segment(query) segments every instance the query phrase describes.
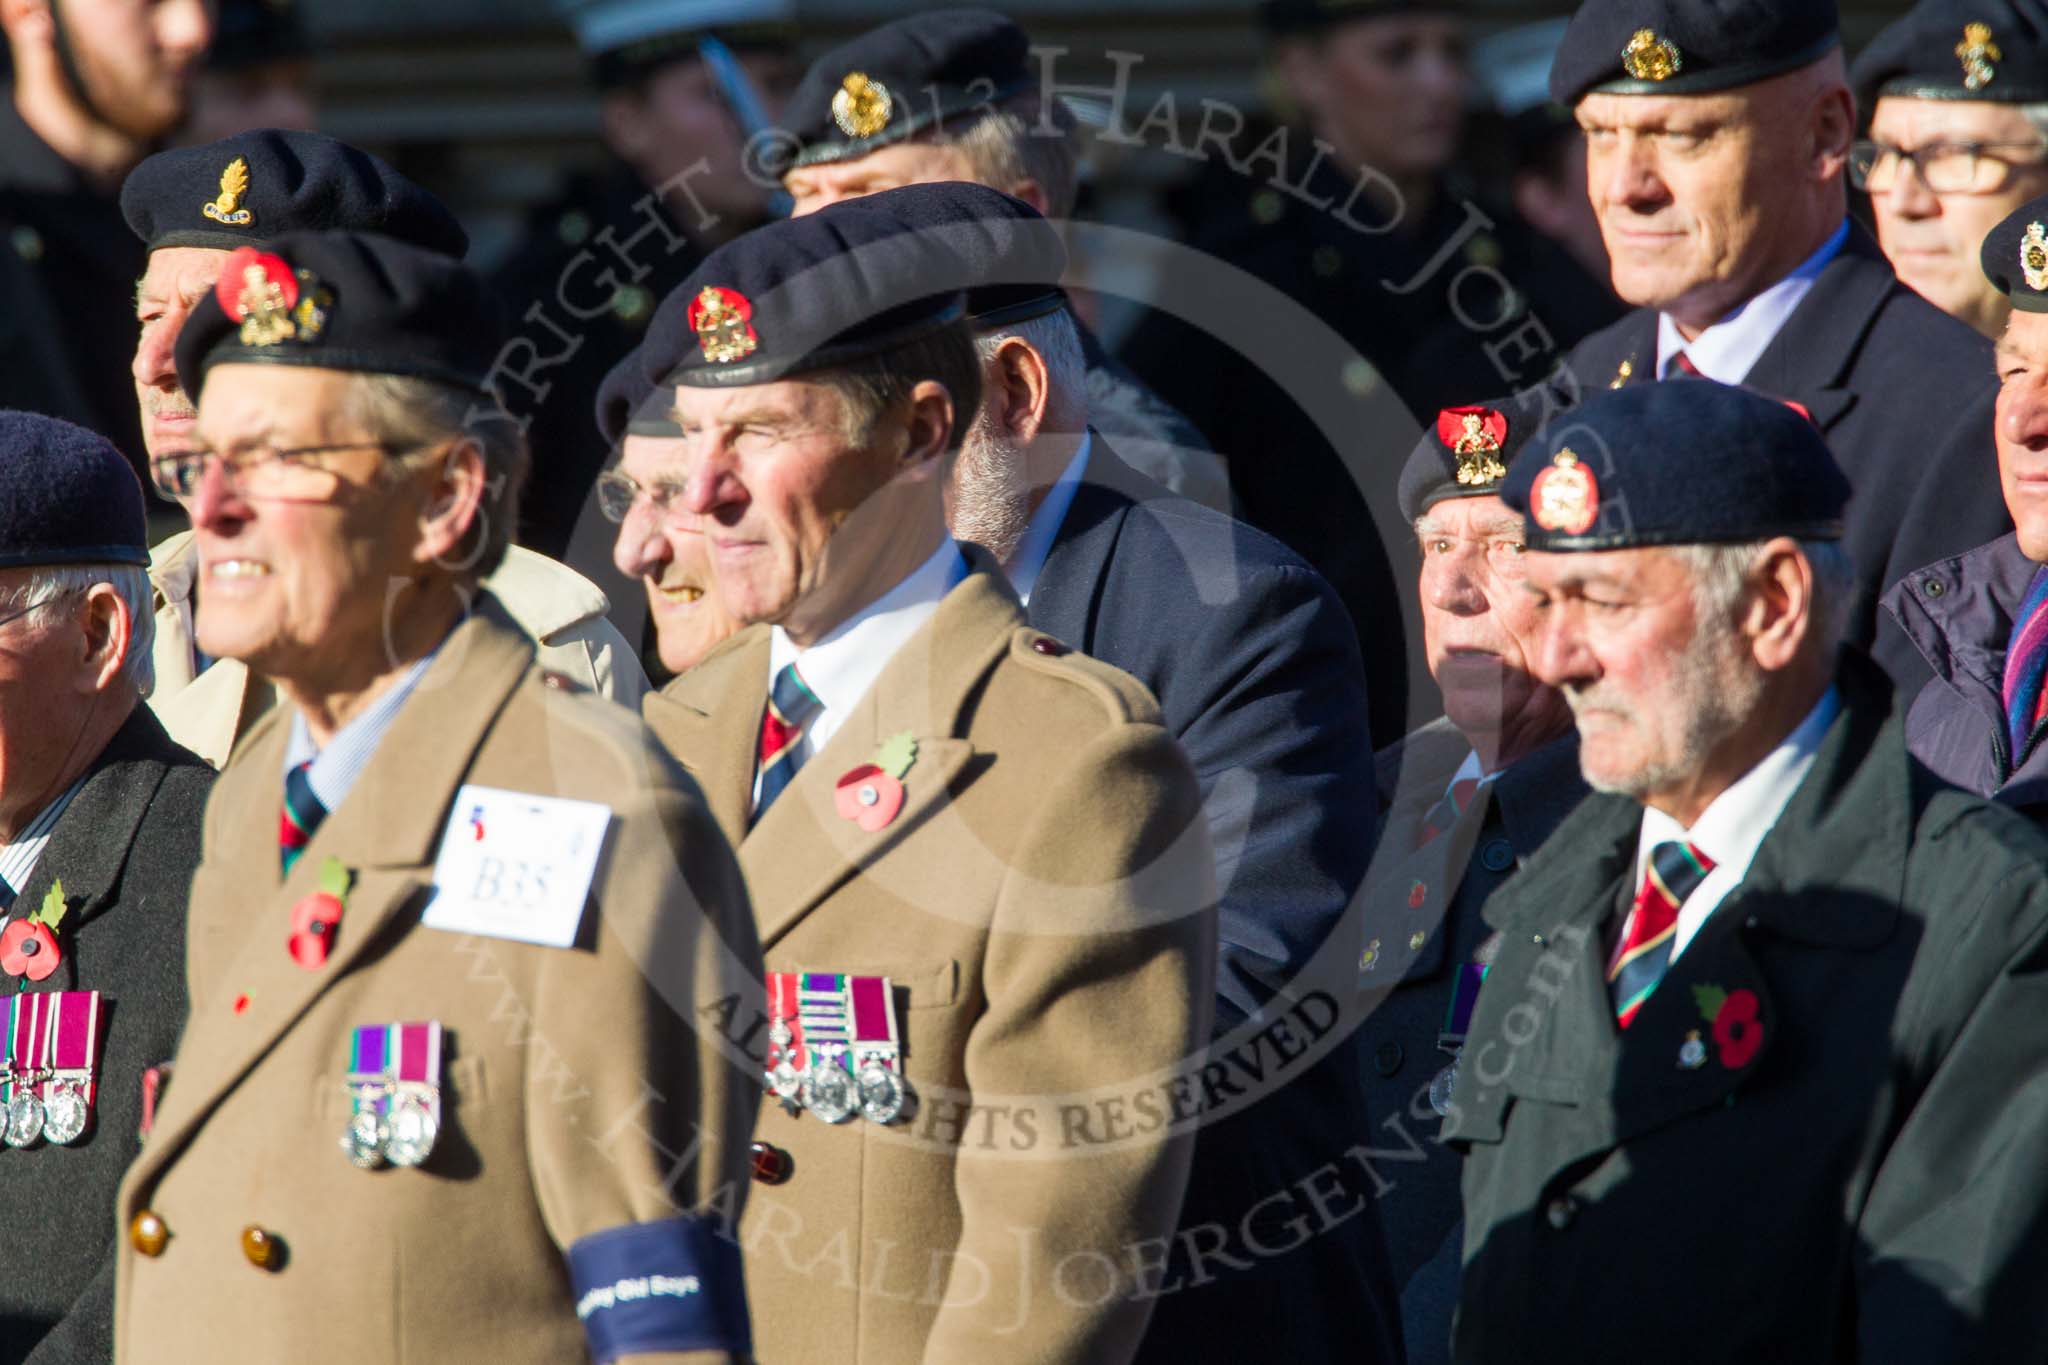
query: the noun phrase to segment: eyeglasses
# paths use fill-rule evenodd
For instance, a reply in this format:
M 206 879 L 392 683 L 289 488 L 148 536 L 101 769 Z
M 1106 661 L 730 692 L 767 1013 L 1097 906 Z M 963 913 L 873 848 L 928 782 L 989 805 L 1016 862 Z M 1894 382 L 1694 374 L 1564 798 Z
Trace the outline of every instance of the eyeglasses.
M 330 457 L 350 451 L 377 450 L 390 458 L 414 448 L 374 440 L 282 449 L 257 447 L 230 457 L 205 448 L 167 455 L 150 461 L 153 486 L 169 498 L 187 498 L 197 490 L 209 461 L 219 461 L 237 493 L 254 498 L 318 498 L 333 493 L 339 479 L 326 464 Z
M 639 498 L 644 496 L 660 516 L 667 517 L 680 509 L 675 507 L 676 500 L 684 496 L 687 486 L 685 482 L 662 479 L 644 485 L 621 471 L 608 469 L 597 477 L 597 491 L 601 510 L 608 519 L 616 523 L 624 521 Z
M 1992 194 L 2004 188 L 2016 163 L 2039 162 L 2048 145 L 2040 141 L 1968 142 L 1936 142 L 1911 151 L 1868 139 L 1853 143 L 1848 164 L 1853 185 L 1872 194 L 1885 194 L 1898 185 L 1905 166 L 1912 165 L 1925 188 L 1936 194 Z M 1995 149 L 2025 150 L 2033 155 L 2016 159 L 1992 154 Z
M 50 606 L 76 595 L 76 590 L 66 590 L 40 599 L 0 617 L 0 628 L 46 607 Z

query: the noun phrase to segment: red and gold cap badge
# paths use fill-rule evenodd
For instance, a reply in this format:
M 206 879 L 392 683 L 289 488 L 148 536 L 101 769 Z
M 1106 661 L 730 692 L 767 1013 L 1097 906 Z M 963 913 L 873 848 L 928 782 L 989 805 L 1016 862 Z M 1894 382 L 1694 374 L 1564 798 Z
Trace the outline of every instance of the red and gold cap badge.
M 1499 457 L 1508 433 L 1508 420 L 1502 412 L 1481 406 L 1446 408 L 1438 414 L 1436 429 L 1439 440 L 1457 457 L 1456 478 L 1459 485 L 1474 486 L 1495 482 L 1506 477 L 1507 470 Z
M 1589 530 L 1597 519 L 1599 494 L 1597 481 L 1592 472 L 1569 447 L 1558 450 L 1551 466 L 1538 474 L 1531 487 L 1530 513 L 1538 527 L 1565 535 L 1580 535 Z
M 846 75 L 831 101 L 831 113 L 836 126 L 848 137 L 865 139 L 873 136 L 886 127 L 893 111 L 893 97 L 886 86 L 857 70 Z
M 2029 223 L 2021 242 L 2019 256 L 2023 277 L 2028 288 L 2038 291 L 2048 290 L 2048 232 L 2040 221 Z
M 760 339 L 750 323 L 752 304 L 738 291 L 719 286 L 705 286 L 689 306 L 686 319 L 696 334 L 705 359 L 715 364 L 725 364 L 744 358 L 758 349 Z
M 246 346 L 268 346 L 290 341 L 309 342 L 319 335 L 326 320 L 326 307 L 332 303 L 330 292 L 318 286 L 309 272 L 297 272 L 281 257 L 249 246 L 230 252 L 215 288 L 216 299 L 230 319 L 240 320 L 239 340 Z
M 1651 29 L 1636 30 L 1620 55 L 1624 69 L 1632 79 L 1661 82 L 1678 74 L 1682 68 L 1682 57 L 1678 48 L 1668 39 L 1659 36 Z
M 2002 60 L 2003 54 L 1996 42 L 1989 26 L 1980 22 L 1972 22 L 1965 26 L 1963 37 L 1953 50 L 1962 65 L 1965 88 L 1973 92 L 1981 89 L 1992 82 L 1996 75 L 1996 63 Z

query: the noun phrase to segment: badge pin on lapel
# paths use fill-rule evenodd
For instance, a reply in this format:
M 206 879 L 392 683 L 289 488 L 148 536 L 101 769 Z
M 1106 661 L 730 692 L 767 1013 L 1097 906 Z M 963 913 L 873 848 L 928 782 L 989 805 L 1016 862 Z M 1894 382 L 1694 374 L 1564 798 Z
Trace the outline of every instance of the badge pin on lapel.
M 904 777 L 917 760 L 918 744 L 912 733 L 904 732 L 888 738 L 879 748 L 874 761 L 850 770 L 837 781 L 834 803 L 840 816 L 855 823 L 866 832 L 878 832 L 892 822 L 900 812 L 905 798 Z
M 21 989 L 30 981 L 41 982 L 54 973 L 61 964 L 63 954 L 55 933 L 68 907 L 61 881 L 57 878 L 48 890 L 40 907 L 31 915 L 8 923 L 0 933 L 0 970 L 22 979 Z
M 301 899 L 293 908 L 288 948 L 294 960 L 307 971 L 318 970 L 327 959 L 344 912 L 353 877 L 339 858 L 329 857 L 321 865 L 317 891 Z

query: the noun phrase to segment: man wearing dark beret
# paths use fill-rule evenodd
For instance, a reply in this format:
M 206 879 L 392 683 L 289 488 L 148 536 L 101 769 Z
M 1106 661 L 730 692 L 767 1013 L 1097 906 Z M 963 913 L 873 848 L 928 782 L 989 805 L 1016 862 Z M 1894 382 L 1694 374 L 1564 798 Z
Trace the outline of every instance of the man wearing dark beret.
M 0 972 L 5 972 L 8 1065 L 62 1068 L 49 1082 L 14 1084 L 1 1135 L 14 1176 L 0 1191 L 0 1215 L 10 1233 L 0 1245 L 0 1361 L 93 1365 L 112 1356 L 115 1251 L 110 1239 L 116 1190 L 147 1122 L 151 1070 L 167 1073 L 187 1011 L 183 957 L 187 887 L 199 856 L 201 818 L 212 774 L 200 759 L 172 741 L 142 703 L 151 685 L 150 622 L 142 491 L 126 461 L 103 437 L 54 418 L 0 410 L 0 918 Z
M 514 324 L 514 347 L 495 383 L 543 459 L 538 461 L 519 541 L 547 555 L 587 563 L 602 556 L 610 529 L 592 508 L 592 482 L 612 454 L 593 440 L 587 416 L 606 371 L 642 340 L 656 304 L 688 275 L 708 250 L 779 213 L 773 172 L 755 165 L 751 140 L 774 123 L 801 71 L 795 0 L 552 0 L 552 7 L 573 31 L 594 91 L 604 155 L 595 168 L 568 176 L 552 199 L 535 209 L 492 282 Z
M 1540 401 L 1504 399 L 1440 411 L 1400 473 L 1399 503 L 1419 542 L 1422 643 L 1446 713 L 1378 754 L 1378 789 L 1385 815 L 1364 896 L 1358 972 L 1369 1111 L 1376 1122 L 1414 1135 L 1425 1161 L 1386 1168 L 1393 1183 L 1377 1200 L 1401 1297 L 1402 1327 L 1409 1365 L 1448 1361 L 1460 1266 L 1459 1161 L 1440 1135 L 1476 993 L 1501 942 L 1479 914 L 1488 897 L 1530 858 L 1584 795 L 1569 711 L 1562 695 L 1533 675 L 1539 618 L 1526 585 L 1525 535 L 1521 517 L 1499 498 L 1508 462 L 1545 417 Z
M 1048 218 L 1064 223 L 1074 215 L 1079 173 L 1078 123 L 1064 100 L 1045 94 L 1025 31 L 1000 13 L 982 9 L 937 9 L 895 20 L 829 50 L 813 62 L 791 99 L 782 121 L 795 146 L 784 181 L 797 214 L 892 187 L 938 181 L 974 181 L 1023 200 Z M 1086 360 L 1085 380 L 1091 419 L 1137 469 L 1176 493 L 1226 513 L 1231 508 L 1230 478 L 1198 429 L 1103 348 L 1091 330 L 1077 322 Z
M 136 168 L 122 189 L 122 204 L 129 226 L 148 248 L 148 264 L 134 296 L 139 332 L 131 368 L 151 462 L 175 459 L 193 444 L 194 408 L 175 371 L 174 344 L 185 319 L 215 285 L 232 250 L 265 245 L 290 232 L 323 229 L 374 232 L 458 258 L 466 252 L 468 237 L 440 200 L 370 153 L 316 133 L 263 128 L 212 144 L 157 153 Z M 158 595 L 154 709 L 172 735 L 218 767 L 253 722 L 277 703 L 276 688 L 235 660 L 211 660 L 193 644 L 199 566 L 192 534 L 180 531 L 153 548 L 150 568 Z M 512 545 L 489 585 L 517 622 L 541 644 L 542 665 L 626 705 L 635 706 L 647 683 L 636 654 L 607 619 L 609 604 L 602 590 L 565 565 Z
M 1526 520 L 1526 584 L 1541 620 L 1533 667 L 1573 708 L 1589 796 L 1483 910 L 1501 940 L 1464 1041 L 1445 1136 L 1466 1149 L 1464 1271 L 1453 1358 L 1478 1363 L 1627 1359 L 1964 1362 L 2031 1355 L 2048 1332 L 2048 1310 L 2036 1289 L 2048 1267 L 2048 977 L 2048 840 L 2007 809 L 1940 784 L 1911 758 L 1888 681 L 1859 650 L 1840 648 L 1856 587 L 1840 539 L 1851 486 L 1806 415 L 1755 391 L 1697 382 L 1634 386 L 1592 398 L 1519 452 L 1501 494 Z
M 1918 654 L 1876 609 L 1882 590 L 1925 563 L 1987 541 L 2010 528 L 1985 459 L 1994 389 L 1988 342 L 1902 284 L 1870 235 L 1847 218 L 1845 180 L 1855 128 L 1854 104 L 1844 77 L 1833 0 L 1586 0 L 1573 18 L 1551 73 L 1552 98 L 1572 109 L 1588 137 L 1589 188 L 1611 258 L 1614 288 L 1636 311 L 1573 350 L 1558 400 L 1564 404 L 1607 388 L 1701 376 L 1796 401 L 1813 416 L 1855 490 L 1843 541 L 1858 574 L 1847 639 L 1872 653 L 1900 687 L 1912 692 L 1927 676 Z
M 2048 295 L 2048 196 L 2022 205 L 1985 237 L 1979 265 L 1987 287 L 2008 303 L 2009 313 L 1996 351 L 2000 384 L 1994 439 L 2000 484 L 2016 530 L 1976 549 L 1911 573 L 1889 592 L 1884 604 L 1928 662 L 1934 676 L 1912 702 L 1907 724 L 1908 745 L 1935 773 L 1969 791 L 2021 808 L 2038 822 L 2048 822 L 2048 751 L 2040 743 L 2048 716 L 2043 683 L 2048 672 L 2048 508 Z
M 1902 281 L 1938 306 L 1996 341 L 2011 305 L 1988 285 L 1977 263 L 1984 236 L 2008 213 L 2048 190 L 2048 11 L 2036 0 L 1924 0 L 1881 32 L 1858 57 L 1850 74 L 1860 107 L 1869 116 L 1868 136 L 1851 150 L 1851 181 L 1869 194 L 1878 238 Z
M 645 705 L 650 725 L 695 774 L 740 853 L 767 957 L 766 990 L 721 1024 L 756 1054 L 770 1081 L 743 1243 L 760 1358 L 812 1362 L 1129 1361 L 1158 1300 L 1194 1145 L 1216 970 L 1215 868 L 1195 774 L 1139 682 L 1030 627 L 998 565 L 947 534 L 944 487 L 980 394 L 980 368 L 956 283 L 901 231 L 880 231 L 857 201 L 762 228 L 714 252 L 683 289 L 693 343 L 669 378 L 675 422 L 688 454 L 664 509 L 703 527 L 724 607 L 748 626 Z
M 9 61 L 0 89 L 0 230 L 8 249 L 0 253 L 0 405 L 49 413 L 101 431 L 142 473 L 142 450 L 120 367 L 128 349 L 129 309 L 142 255 L 124 229 L 115 199 L 122 179 L 137 162 L 175 133 L 189 112 L 192 85 L 215 29 L 211 0 L 172 0 L 144 5 L 128 0 L 10 0 L 0 10 Z
M 752 983 L 760 961 L 740 874 L 698 791 L 633 715 L 546 674 L 531 643 L 485 585 L 515 522 L 526 451 L 484 387 L 503 335 L 481 279 L 450 257 L 370 234 L 303 233 L 235 251 L 178 336 L 178 376 L 199 402 L 195 447 L 157 466 L 192 510 L 199 563 L 198 646 L 275 679 L 285 699 L 241 743 L 210 799 L 186 952 L 192 1016 L 149 1140 L 120 1191 L 115 1359 L 125 1362 L 414 1359 L 737 1361 L 749 1357 L 746 1304 L 728 1225 L 739 1215 L 755 1093 L 748 1073 L 696 1016 Z

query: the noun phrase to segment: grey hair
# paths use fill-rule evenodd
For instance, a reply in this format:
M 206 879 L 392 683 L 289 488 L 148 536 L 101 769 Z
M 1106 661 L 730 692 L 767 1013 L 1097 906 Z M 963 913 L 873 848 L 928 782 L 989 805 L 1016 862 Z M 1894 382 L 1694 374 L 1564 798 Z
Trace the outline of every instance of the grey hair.
M 2048 138 L 2048 103 L 2029 103 L 2018 106 L 2018 111 L 2027 121 L 2032 126 L 2046 138 Z
M 410 452 L 456 440 L 472 440 L 480 451 L 486 478 L 485 494 L 470 535 L 454 561 L 443 566 L 472 581 L 484 579 L 499 566 L 513 538 L 529 462 L 528 447 L 522 430 L 496 405 L 461 387 L 419 377 L 358 373 L 345 401 L 352 417 L 393 447 Z M 404 466 L 395 461 L 389 466 L 395 474 Z
M 962 118 L 946 130 L 945 139 L 964 154 L 981 182 L 1004 191 L 1027 180 L 1036 182 L 1046 198 L 1046 216 L 1056 221 L 1071 217 L 1078 190 L 1079 158 L 1077 147 L 1078 120 L 1067 103 L 1056 95 L 1046 107 L 1040 94 L 1033 92 L 1014 97 L 977 115 Z M 1053 133 L 1039 131 L 1041 112 L 1048 113 Z
M 907 404 L 916 385 L 927 379 L 938 382 L 948 393 L 953 409 L 947 454 L 958 452 L 981 401 L 981 366 L 965 321 L 956 319 L 933 332 L 880 353 L 859 358 L 844 365 L 799 376 L 828 386 L 842 397 L 843 434 L 850 445 L 863 446 L 872 438 L 875 425 L 883 414 Z
M 1078 328 L 1070 311 L 1063 307 L 1051 313 L 976 333 L 976 351 L 984 362 L 991 360 L 1004 340 L 1013 338 L 1024 342 L 1039 354 L 1047 369 L 1049 386 L 1054 393 L 1068 395 L 1085 400 L 1087 363 Z
M 145 567 L 128 564 L 64 565 L 32 567 L 27 578 L 8 593 L 7 610 L 29 608 L 26 619 L 30 625 L 44 626 L 58 619 L 58 606 L 102 583 L 112 588 L 127 608 L 131 620 L 127 651 L 122 661 L 122 675 L 135 687 L 138 695 L 146 699 L 153 690 L 155 679 L 153 661 L 155 618 L 154 589 Z
M 1718 621 L 1735 613 L 1768 542 L 1673 546 L 1676 556 L 1692 571 L 1694 607 L 1703 621 Z M 1813 613 L 1824 658 L 1831 658 L 1846 636 L 1858 590 L 1853 563 L 1840 541 L 1799 541 L 1799 549 L 1812 568 L 1815 600 Z

